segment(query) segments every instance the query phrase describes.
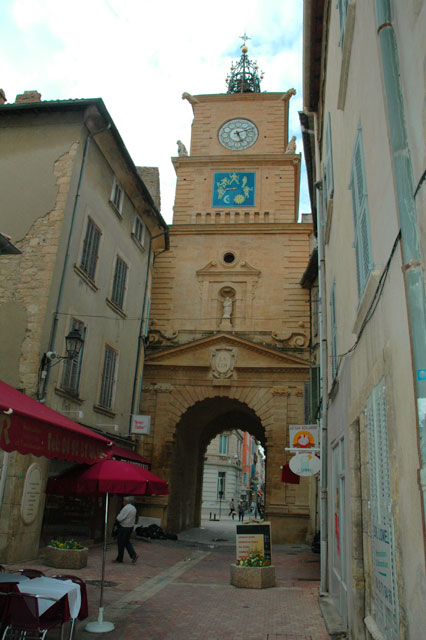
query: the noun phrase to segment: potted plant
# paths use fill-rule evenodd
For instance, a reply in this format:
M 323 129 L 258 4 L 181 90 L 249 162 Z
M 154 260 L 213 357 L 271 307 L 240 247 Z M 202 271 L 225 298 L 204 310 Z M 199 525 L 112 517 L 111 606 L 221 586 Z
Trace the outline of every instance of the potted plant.
M 88 556 L 88 548 L 73 539 L 64 541 L 58 540 L 51 540 L 50 544 L 46 548 L 45 561 L 47 565 L 62 569 L 78 569 L 86 567 Z
M 235 564 L 231 565 L 231 585 L 241 588 L 266 588 L 275 586 L 275 570 L 270 561 L 265 559 L 263 555 L 257 552 L 253 552 L 237 560 Z

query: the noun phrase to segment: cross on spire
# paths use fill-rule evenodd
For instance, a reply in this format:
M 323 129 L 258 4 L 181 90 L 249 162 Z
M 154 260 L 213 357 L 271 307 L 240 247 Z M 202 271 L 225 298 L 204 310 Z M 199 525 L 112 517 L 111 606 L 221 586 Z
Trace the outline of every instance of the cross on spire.
M 244 45 L 246 42 L 246 41 L 252 39 L 250 38 L 246 35 L 246 32 L 244 32 L 244 35 L 239 37 L 244 41 Z

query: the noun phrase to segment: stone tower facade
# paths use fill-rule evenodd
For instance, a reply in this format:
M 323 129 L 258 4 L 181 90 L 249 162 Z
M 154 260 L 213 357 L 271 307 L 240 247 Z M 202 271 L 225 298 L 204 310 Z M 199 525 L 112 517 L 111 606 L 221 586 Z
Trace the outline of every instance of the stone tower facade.
M 170 481 L 170 495 L 151 506 L 151 515 L 162 515 L 165 528 L 175 532 L 200 524 L 204 456 L 210 440 L 223 430 L 238 429 L 249 432 L 264 445 L 266 453 L 266 516 L 271 522 L 274 542 L 305 540 L 310 531 L 309 480 L 303 478 L 299 485 L 282 484 L 280 467 L 285 463 L 289 424 L 303 424 L 303 389 L 309 374 L 309 295 L 299 284 L 309 256 L 310 224 L 298 223 L 298 198 L 301 157 L 288 142 L 288 105 L 294 89 L 283 93 L 242 93 L 192 96 L 184 93 L 194 112 L 190 153 L 179 143 L 179 156 L 172 159 L 177 177 L 173 224 L 170 228 L 170 250 L 155 260 L 148 355 L 145 364 L 140 413 L 152 415 L 151 435 L 144 437 L 143 454 L 151 457 L 154 471 Z

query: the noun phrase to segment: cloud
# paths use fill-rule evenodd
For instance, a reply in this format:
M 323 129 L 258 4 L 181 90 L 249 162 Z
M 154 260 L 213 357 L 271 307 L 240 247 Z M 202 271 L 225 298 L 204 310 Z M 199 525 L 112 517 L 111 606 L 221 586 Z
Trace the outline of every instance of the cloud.
M 297 112 L 302 106 L 302 3 L 291 0 L 234 0 L 231 7 L 228 0 L 205 3 L 194 0 L 158 0 L 154 4 L 135 0 L 73 0 L 72 4 L 61 0 L 7 0 L 3 3 L 0 30 L 3 46 L 0 54 L 1 82 L 10 102 L 25 89 L 38 89 L 44 100 L 57 99 L 102 97 L 136 165 L 158 166 L 160 170 L 163 217 L 171 223 L 175 176 L 170 157 L 177 154 L 176 140 L 181 138 L 189 149 L 192 109 L 181 97 L 183 90 L 194 94 L 226 92 L 225 78 L 231 64 L 240 58 L 241 37 L 247 31 L 250 58 L 256 59 L 265 76 L 262 91 L 284 91 L 295 86 L 298 95 L 291 100 L 290 135 L 298 135 L 298 152 L 302 149 Z M 302 182 L 301 211 L 309 210 L 306 187 Z

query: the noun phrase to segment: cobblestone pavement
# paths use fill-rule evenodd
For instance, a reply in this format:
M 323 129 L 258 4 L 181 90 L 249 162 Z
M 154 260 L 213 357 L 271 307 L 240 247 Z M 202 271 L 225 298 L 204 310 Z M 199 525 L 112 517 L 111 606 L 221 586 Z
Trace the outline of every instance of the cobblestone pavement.
M 272 552 L 276 575 L 276 587 L 267 589 L 240 589 L 230 585 L 230 566 L 235 560 L 235 521 L 224 517 L 219 521 L 202 520 L 202 527 L 179 534 L 178 541 L 158 540 L 147 542 L 136 538 L 133 542 L 140 559 L 133 565 L 127 556 L 123 564 L 111 563 L 117 553 L 115 544 L 108 545 L 105 569 L 105 584 L 103 602 L 103 619 L 114 623 L 116 629 L 103 635 L 110 640 L 243 640 L 328 640 L 328 635 L 318 606 L 319 556 L 304 545 L 274 546 Z M 84 629 L 87 622 L 98 618 L 100 590 L 102 545 L 90 547 L 87 568 L 71 571 L 87 582 L 89 606 L 89 620 L 77 621 L 74 636 L 75 640 L 87 639 L 94 636 Z M 43 565 L 42 554 L 37 561 L 15 564 L 9 568 L 38 567 L 50 576 L 61 571 Z M 54 629 L 45 637 L 53 640 L 60 636 Z

